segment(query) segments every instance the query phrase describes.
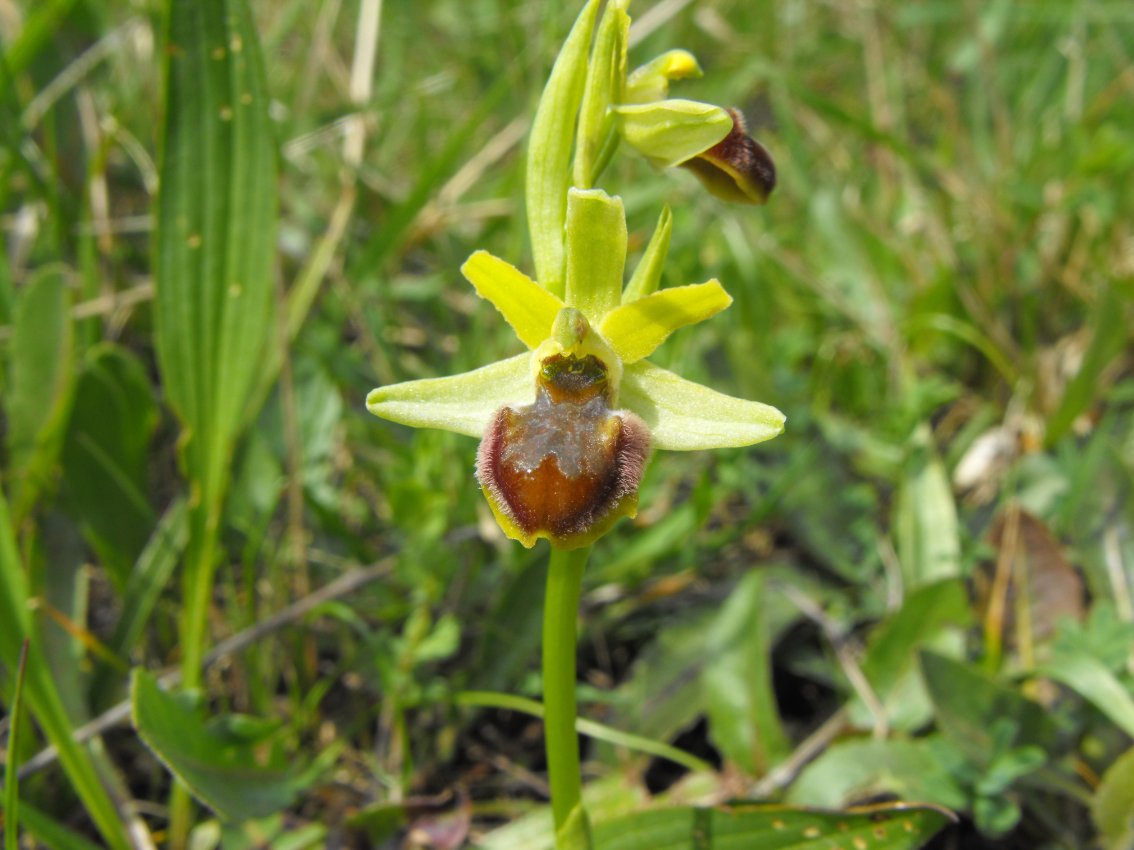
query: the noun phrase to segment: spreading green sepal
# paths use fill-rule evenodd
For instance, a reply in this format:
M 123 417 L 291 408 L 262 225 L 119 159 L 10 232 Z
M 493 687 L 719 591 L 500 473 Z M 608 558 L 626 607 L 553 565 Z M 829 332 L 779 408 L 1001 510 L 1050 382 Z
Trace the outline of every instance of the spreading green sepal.
M 778 409 L 762 403 L 740 399 L 722 394 L 643 360 L 626 367 L 622 383 L 620 403 L 640 416 L 649 428 L 654 448 L 662 450 L 697 450 L 745 446 L 771 439 L 782 432 L 786 418 Z
M 374 389 L 367 395 L 367 407 L 370 412 L 380 417 L 409 426 L 437 428 L 476 437 L 482 436 L 494 413 L 503 406 L 528 404 L 532 401 L 533 389 L 529 353 L 524 353 L 478 369 L 448 377 L 417 380 Z

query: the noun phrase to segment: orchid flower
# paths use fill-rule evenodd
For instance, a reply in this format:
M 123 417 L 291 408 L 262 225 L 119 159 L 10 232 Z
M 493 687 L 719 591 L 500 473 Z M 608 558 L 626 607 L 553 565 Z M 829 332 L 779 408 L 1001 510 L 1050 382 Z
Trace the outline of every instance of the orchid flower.
M 688 450 L 743 446 L 767 440 L 783 431 L 784 415 L 766 404 L 730 397 L 646 361 L 674 330 L 705 320 L 729 306 L 732 300 L 717 280 L 659 290 L 658 285 L 672 219 L 665 213 L 633 277 L 623 286 L 627 233 L 622 202 L 600 190 L 569 190 L 567 207 L 565 298 L 560 298 L 505 261 L 481 250 L 471 255 L 461 270 L 476 291 L 498 309 L 529 351 L 459 375 L 401 383 L 372 390 L 366 401 L 371 413 L 405 425 L 439 428 L 482 438 L 476 475 L 504 533 L 530 547 L 541 537 L 566 550 L 589 544 L 622 516 L 635 514 L 639 483 L 649 449 Z

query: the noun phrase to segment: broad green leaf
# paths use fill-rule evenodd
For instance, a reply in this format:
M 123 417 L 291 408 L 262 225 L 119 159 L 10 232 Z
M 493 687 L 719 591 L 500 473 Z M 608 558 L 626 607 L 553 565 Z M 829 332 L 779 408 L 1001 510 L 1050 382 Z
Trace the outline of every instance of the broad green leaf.
M 574 165 L 574 183 L 577 188 L 590 189 L 597 175 L 599 155 L 612 129 L 613 123 L 609 108 L 622 100 L 622 90 L 626 77 L 626 49 L 630 20 L 626 10 L 627 0 L 608 0 L 600 22 L 592 51 L 580 109 L 576 139 Z
M 941 460 L 933 446 L 929 427 L 923 424 L 919 426 L 912 439 L 896 502 L 894 523 L 899 558 L 907 591 L 926 584 L 961 575 L 960 541 L 956 507 L 948 478 Z
M 968 625 L 973 617 L 965 587 L 959 579 L 948 579 L 915 590 L 905 598 L 900 608 L 872 630 L 861 668 L 874 691 L 886 708 L 887 720 L 892 728 L 910 729 L 924 724 L 929 718 L 932 708 L 918 673 L 917 652 L 929 646 L 943 651 L 942 641 Z M 875 721 L 862 701 L 855 698 L 850 707 L 852 720 L 861 727 Z
M 706 665 L 701 678 L 705 695 L 710 736 L 723 755 L 751 776 L 763 776 L 791 750 L 780 718 L 772 683 L 771 636 L 767 607 L 775 599 L 766 592 L 766 572 L 754 570 L 745 576 L 733 591 L 710 627 L 705 646 Z
M 1092 704 L 1128 735 L 1134 738 L 1134 700 L 1129 689 L 1098 659 L 1084 653 L 1056 651 L 1050 660 L 1040 666 L 1038 673 L 1066 685 Z
M 767 404 L 730 397 L 644 361 L 626 366 L 619 403 L 639 415 L 649 427 L 653 447 L 666 450 L 693 450 L 745 446 L 771 439 L 783 431 L 785 417 L 781 412 Z
M 600 331 L 625 364 L 633 363 L 650 355 L 677 329 L 704 321 L 732 304 L 732 299 L 717 280 L 711 280 L 705 283 L 666 289 L 618 306 L 605 315 L 599 327 Z
M 671 240 L 673 217 L 668 205 L 663 207 L 653 234 L 622 295 L 622 303 L 626 304 L 651 294 L 659 288 L 663 269 Z
M 273 264 L 277 200 L 274 132 L 268 114 L 268 97 L 256 34 L 244 0 L 203 0 L 197 3 L 172 3 L 169 25 L 167 83 L 156 235 L 155 278 L 155 341 L 166 394 L 184 427 L 187 472 L 200 489 L 204 504 L 221 499 L 228 476 L 232 446 L 272 328 Z
M 834 743 L 802 771 L 790 789 L 786 802 L 823 807 L 842 807 L 853 801 L 888 794 L 896 794 L 899 798 L 958 808 L 964 807 L 968 801 L 965 791 L 958 786 L 948 768 L 935 757 L 935 750 L 928 739 L 906 740 L 875 740 L 853 739 Z
M 375 389 L 368 394 L 366 403 L 369 410 L 380 417 L 409 426 L 439 428 L 480 438 L 496 411 L 502 407 L 531 404 L 534 399 L 534 381 L 530 370 L 531 354 L 525 353 L 458 375 L 405 382 Z
M 627 246 L 627 230 L 623 205 L 620 198 L 610 196 L 601 190 L 583 190 L 571 189 L 568 194 L 566 230 L 566 303 L 582 312 L 593 326 L 598 327 L 604 315 L 619 303 L 623 285 L 623 277 Z
M 257 738 L 237 734 L 238 727 L 206 722 L 202 712 L 187 694 L 175 695 L 162 690 L 153 675 L 142 669 L 135 669 L 131 683 L 131 709 L 134 726 L 143 742 L 177 779 L 181 781 L 197 798 L 226 820 L 239 821 L 271 815 L 289 806 L 298 794 L 318 778 L 314 770 L 300 771 L 280 753 L 265 759 Z
M 994 734 L 994 724 L 1007 721 L 1013 724 L 1014 730 L 1007 744 L 1012 747 L 1037 746 L 1052 754 L 1058 741 L 1059 730 L 1053 717 L 1045 708 L 995 680 L 970 665 L 928 652 L 922 652 L 920 658 L 923 675 L 935 708 L 938 726 L 959 749 L 979 764 L 985 764 L 996 755 L 999 743 Z
M 257 35 L 245 0 L 203 0 L 170 3 L 164 116 L 155 240 L 155 341 L 166 396 L 182 425 L 182 459 L 190 490 L 190 537 L 184 573 L 181 633 L 183 684 L 191 688 L 199 680 L 223 501 L 230 477 L 234 444 L 264 364 L 272 323 L 273 267 L 277 206 L 275 141 Z
M 565 268 L 564 231 L 567 207 L 567 190 L 570 184 L 570 161 L 577 116 L 584 92 L 588 55 L 600 0 L 588 0 L 559 53 L 537 108 L 530 135 L 526 168 L 526 206 L 537 280 L 551 292 L 560 297 L 564 295 Z
M 62 451 L 64 482 L 83 530 L 120 592 L 154 525 L 155 517 L 147 496 L 147 454 L 150 438 L 157 423 L 157 407 L 144 368 L 138 359 L 126 349 L 107 344 L 91 349 L 77 382 L 71 416 Z
M 733 127 L 733 120 L 727 111 L 719 107 L 690 100 L 671 99 L 653 103 L 623 105 L 614 107 L 616 122 L 625 141 L 659 167 L 671 167 L 683 163 L 708 149 L 725 138 Z
M 33 506 L 57 461 L 73 393 L 74 381 L 73 357 L 74 343 L 67 283 L 61 268 L 37 274 L 24 290 L 15 307 L 8 370 L 9 388 L 6 400 L 8 457 L 5 471 L 12 495 L 12 509 L 17 524 Z
M 476 251 L 461 267 L 462 273 L 481 297 L 491 302 L 515 331 L 518 338 L 530 349 L 536 348 L 549 336 L 557 314 L 565 306 L 562 301 L 510 264 L 485 251 Z
M 1091 806 L 1092 815 L 1098 830 L 1102 837 L 1105 850 L 1127 850 L 1134 845 L 1134 747 L 1120 756 L 1107 770 L 1095 792 Z
M 9 676 L 18 666 L 18 658 L 25 638 L 30 638 L 24 691 L 27 708 L 46 737 L 58 750 L 60 763 L 72 787 L 86 809 L 106 844 L 114 850 L 126 850 L 131 846 L 116 808 L 106 791 L 87 749 L 76 743 L 72 737 L 73 727 L 50 671 L 28 604 L 30 594 L 26 576 L 18 552 L 6 501 L 0 489 L 0 670 Z
M 845 812 L 798 809 L 772 805 L 733 804 L 710 808 L 682 807 L 652 810 L 606 822 L 595 828 L 595 850 L 829 850 L 835 846 L 859 850 L 902 850 L 921 846 L 952 819 L 944 810 L 898 804 Z

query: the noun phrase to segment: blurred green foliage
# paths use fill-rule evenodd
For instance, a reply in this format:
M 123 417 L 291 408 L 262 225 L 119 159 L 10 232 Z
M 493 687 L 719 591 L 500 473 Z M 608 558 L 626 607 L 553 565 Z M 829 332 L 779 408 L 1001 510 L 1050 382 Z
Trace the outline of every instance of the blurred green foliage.
M 641 4 L 633 11 L 632 63 L 679 45 L 697 54 L 706 76 L 675 85 L 674 94 L 737 106 L 777 162 L 780 185 L 764 209 L 726 207 L 685 173 L 655 173 L 635 157 L 615 155 L 604 181 L 626 204 L 632 254 L 641 255 L 664 203 L 674 211 L 666 286 L 719 277 L 736 303 L 714 322 L 670 340 L 653 358 L 691 378 L 777 406 L 789 416 L 786 436 L 758 449 L 656 457 L 646 475 L 639 514 L 596 546 L 584 594 L 581 713 L 608 726 L 691 749 L 723 770 L 691 774 L 607 742 L 586 745 L 596 822 L 656 801 L 684 804 L 742 798 L 831 806 L 904 797 L 956 808 L 965 818 L 939 846 L 1129 847 L 1134 706 L 1134 391 L 1130 346 L 1134 307 L 1134 12 L 1124 0 L 875 3 L 718 0 Z M 256 378 L 240 390 L 217 532 L 216 574 L 207 594 L 204 700 L 221 720 L 207 741 L 266 769 L 291 764 L 274 817 L 242 824 L 195 815 L 197 846 L 320 846 L 332 834 L 375 845 L 399 826 L 461 825 L 486 846 L 546 844 L 538 728 L 516 712 L 457 707 L 466 688 L 536 696 L 542 557 L 501 541 L 472 482 L 473 441 L 449 434 L 411 431 L 367 416 L 362 399 L 373 385 L 456 372 L 517 352 L 508 332 L 460 280 L 457 268 L 478 247 L 531 267 L 523 209 L 523 137 L 549 66 L 577 10 L 572 4 L 453 0 L 425 3 L 251 2 L 263 53 L 272 149 L 280 152 L 273 312 L 264 354 L 236 363 Z M 201 476 L 174 412 L 185 405 L 156 355 L 153 239 L 164 120 L 165 9 L 147 0 L 0 0 L 0 386 L 4 502 L 0 504 L 0 701 L 10 713 L 20 641 L 32 635 L 20 738 L 20 822 L 29 847 L 138 846 L 131 834 L 164 834 L 170 777 L 121 722 L 133 667 L 172 674 L 184 652 L 182 582 Z M 186 706 L 155 690 L 151 708 L 173 712 Z M 70 733 L 103 716 L 95 737 Z

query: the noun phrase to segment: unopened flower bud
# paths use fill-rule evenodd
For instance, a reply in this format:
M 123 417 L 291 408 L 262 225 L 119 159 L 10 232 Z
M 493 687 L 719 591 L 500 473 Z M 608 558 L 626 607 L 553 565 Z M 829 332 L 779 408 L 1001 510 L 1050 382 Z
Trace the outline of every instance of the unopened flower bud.
M 736 109 L 729 109 L 733 122 L 733 128 L 721 141 L 694 157 L 679 164 L 694 173 L 711 193 L 726 201 L 764 205 L 775 186 L 776 176 L 773 160 L 765 148 L 748 135 L 742 116 Z

